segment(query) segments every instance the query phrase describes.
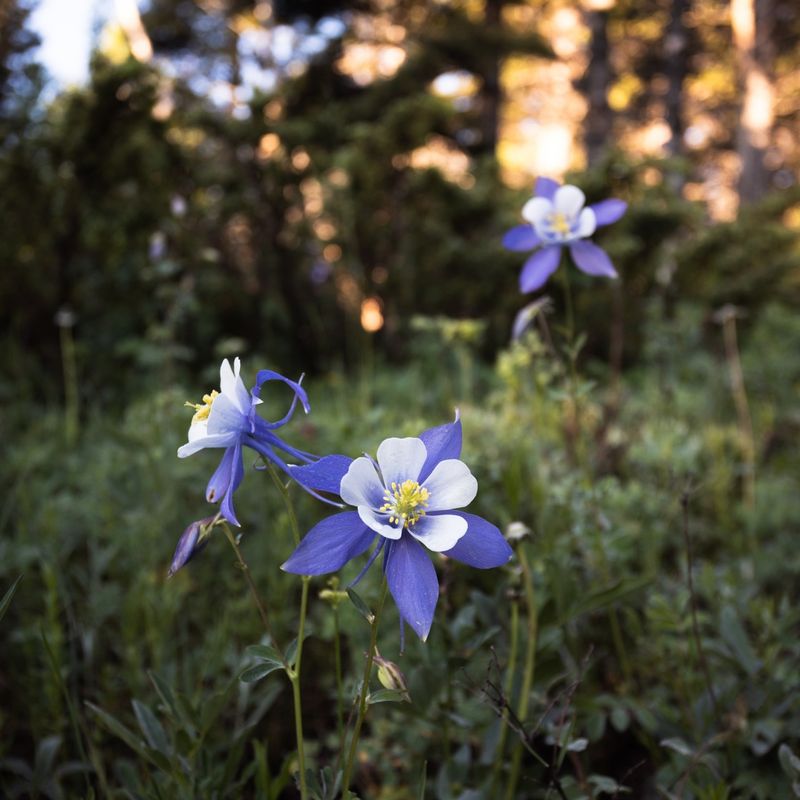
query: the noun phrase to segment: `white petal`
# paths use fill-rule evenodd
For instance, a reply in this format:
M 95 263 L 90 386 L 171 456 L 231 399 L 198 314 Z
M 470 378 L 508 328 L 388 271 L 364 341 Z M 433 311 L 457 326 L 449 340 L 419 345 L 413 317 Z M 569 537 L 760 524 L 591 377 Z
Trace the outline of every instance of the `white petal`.
M 524 219 L 536 228 L 541 225 L 552 212 L 553 208 L 552 203 L 545 198 L 539 197 L 534 197 L 527 201 L 523 207 L 521 214 Z
M 454 515 L 434 515 L 421 517 L 413 526 L 409 526 L 408 530 L 413 536 L 430 550 L 436 552 L 442 552 L 452 549 L 465 534 L 469 525 L 464 518 Z
M 234 361 L 234 365 L 232 370 L 229 360 L 225 359 L 222 363 L 220 370 L 220 386 L 221 394 L 227 396 L 239 410 L 243 414 L 248 412 L 250 408 L 250 396 L 240 377 L 240 373 L 241 363 L 238 357 Z
M 244 412 L 229 394 L 220 394 L 213 402 L 207 421 L 209 435 L 227 433 L 232 431 L 241 432 L 247 429 L 248 423 L 245 410 Z
M 457 459 L 446 459 L 437 465 L 422 485 L 430 494 L 426 511 L 439 511 L 465 507 L 474 499 L 477 493 L 478 485 L 476 480 L 465 463 Z
M 592 209 L 587 207 L 580 212 L 577 229 L 573 235 L 578 238 L 587 238 L 595 232 L 597 226 L 595 213 Z
M 389 523 L 389 515 L 375 511 L 365 506 L 359 506 L 357 509 L 359 516 L 364 523 L 368 527 L 383 536 L 390 539 L 398 539 L 402 536 L 403 525 L 399 522 L 393 525 Z
M 188 441 L 192 442 L 198 439 L 208 437 L 208 419 L 200 421 L 192 421 L 188 433 Z
M 361 457 L 354 460 L 350 465 L 347 472 L 342 478 L 340 486 L 340 494 L 344 502 L 352 506 L 364 506 L 375 509 L 379 508 L 383 504 L 385 489 L 381 483 L 377 472 L 371 460 L 365 457 Z
M 237 437 L 237 433 L 227 433 L 223 434 L 212 435 L 192 440 L 180 447 L 177 452 L 178 458 L 185 458 L 203 449 L 210 448 L 220 448 L 232 446 L 236 441 Z
M 554 198 L 554 206 L 556 211 L 562 213 L 570 220 L 577 218 L 585 203 L 585 195 L 579 188 L 572 185 L 565 185 L 557 188 Z
M 385 486 L 390 487 L 393 482 L 401 483 L 406 480 L 417 480 L 421 470 L 427 458 L 427 450 L 423 442 L 419 438 L 409 437 L 405 438 L 390 438 L 383 441 L 377 451 L 377 459 Z

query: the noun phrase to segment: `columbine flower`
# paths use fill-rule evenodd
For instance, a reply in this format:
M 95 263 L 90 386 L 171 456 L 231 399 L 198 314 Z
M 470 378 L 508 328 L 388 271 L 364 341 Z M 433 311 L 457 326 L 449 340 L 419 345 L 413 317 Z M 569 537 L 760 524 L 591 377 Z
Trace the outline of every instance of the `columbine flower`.
M 402 617 L 424 641 L 429 634 L 438 597 L 438 579 L 426 549 L 483 569 L 504 565 L 513 553 L 498 528 L 480 517 L 457 510 L 468 505 L 477 494 L 477 482 L 460 458 L 462 434 L 458 415 L 454 423 L 427 430 L 416 438 L 389 438 L 379 446 L 376 460 L 366 456 L 353 460 L 341 455 L 328 456 L 313 464 L 290 469 L 294 478 L 307 487 L 336 494 L 358 510 L 340 513 L 323 520 L 309 532 L 281 569 L 295 574 L 314 575 L 333 572 L 377 543 L 357 582 L 380 552 L 384 551 L 383 569 L 391 592 Z
M 188 442 L 178 449 L 178 457 L 185 458 L 205 448 L 225 448 L 222 460 L 208 483 L 206 497 L 209 502 L 221 502 L 221 514 L 233 524 L 239 526 L 232 503 L 233 495 L 244 476 L 242 448 L 248 445 L 266 460 L 289 474 L 288 464 L 275 452 L 275 448 L 306 464 L 316 457 L 290 446 L 273 432 L 291 420 L 298 399 L 308 414 L 309 405 L 306 393 L 298 383 L 270 370 L 258 371 L 253 389 L 248 393 L 240 376 L 240 359 L 235 358 L 233 369 L 227 359 L 223 361 L 220 370 L 220 391 L 213 391 L 203 396 L 203 402 L 198 404 L 186 403 L 195 410 L 188 434 Z M 259 396 L 263 383 L 276 380 L 285 383 L 294 391 L 294 397 L 288 412 L 283 418 L 275 422 L 267 422 L 256 413 L 256 406 L 262 402 Z
M 567 247 L 577 267 L 586 274 L 616 278 L 617 274 L 607 254 L 598 246 L 587 240 L 598 227 L 613 223 L 624 215 L 628 205 L 623 201 L 611 198 L 585 208 L 585 194 L 578 188 L 571 185 L 560 186 L 553 180 L 541 177 L 536 180 L 534 195 L 523 207 L 522 214 L 527 223 L 510 229 L 503 238 L 503 245 L 509 250 L 523 252 L 538 248 L 527 260 L 520 275 L 520 289 L 524 294 L 539 289 L 558 267 L 562 249 Z

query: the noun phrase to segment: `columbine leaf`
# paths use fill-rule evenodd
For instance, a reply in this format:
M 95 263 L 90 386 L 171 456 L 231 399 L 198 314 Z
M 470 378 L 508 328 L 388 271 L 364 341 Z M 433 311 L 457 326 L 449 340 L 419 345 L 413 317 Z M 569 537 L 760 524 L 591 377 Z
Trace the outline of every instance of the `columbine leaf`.
M 359 595 L 352 588 L 348 587 L 346 591 L 350 600 L 361 615 L 371 624 L 374 622 L 374 615 L 367 606 Z
M 401 691 L 389 689 L 382 689 L 369 694 L 367 698 L 367 703 L 371 705 L 384 702 L 410 702 L 410 699 L 407 693 Z
M 244 670 L 239 676 L 239 680 L 246 683 L 255 682 L 265 677 L 273 672 L 283 668 L 283 664 L 277 664 L 270 662 L 263 662 L 254 666 Z
M 268 645 L 254 645 L 247 648 L 247 652 L 251 655 L 260 660 L 276 664 L 282 668 L 284 665 L 284 661 L 280 654 L 275 648 Z

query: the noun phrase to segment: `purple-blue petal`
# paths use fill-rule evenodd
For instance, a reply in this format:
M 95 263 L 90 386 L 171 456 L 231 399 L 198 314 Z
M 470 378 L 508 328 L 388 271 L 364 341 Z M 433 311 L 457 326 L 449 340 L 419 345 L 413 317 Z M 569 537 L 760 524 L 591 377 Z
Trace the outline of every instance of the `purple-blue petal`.
M 559 265 L 561 250 L 561 246 L 553 245 L 541 249 L 527 259 L 520 275 L 519 284 L 521 292 L 526 293 L 534 291 L 542 287 Z
M 585 273 L 594 276 L 601 276 L 615 278 L 617 274 L 609 257 L 600 247 L 591 242 L 584 240 L 580 240 L 569 245 L 570 253 L 577 267 Z
M 419 437 L 425 445 L 427 452 L 427 458 L 423 465 L 418 479 L 420 483 L 424 482 L 438 463 L 447 459 L 458 459 L 461 453 L 462 445 L 462 429 L 459 412 L 457 410 L 454 422 L 428 429 L 420 434 Z
M 542 244 L 541 240 L 535 232 L 533 228 L 530 224 L 522 224 L 511 229 L 503 236 L 502 243 L 506 249 L 517 252 L 524 252 L 529 251 Z
M 253 404 L 250 412 L 252 421 L 256 414 L 256 405 L 255 401 L 259 398 L 262 385 L 266 382 L 271 381 L 279 381 L 284 383 L 292 389 L 295 395 L 292 404 L 288 413 L 283 419 L 271 424 L 272 427 L 278 427 L 288 421 L 291 417 L 297 400 L 301 402 L 306 413 L 310 412 L 310 407 L 307 394 L 300 384 L 272 370 L 261 370 L 257 373 L 255 384 L 251 391 L 251 395 L 253 399 Z M 251 424 L 251 432 L 255 429 Z
M 427 638 L 431 627 L 438 598 L 438 581 L 435 569 L 424 547 L 406 532 L 399 540 L 390 541 L 385 548 L 384 569 L 390 591 L 400 612 L 401 617 L 424 642 Z
M 326 456 L 315 462 L 301 466 L 289 465 L 289 473 L 295 481 L 305 488 L 314 490 L 327 492 L 338 495 L 340 490 L 341 480 L 347 472 L 353 460 L 347 456 L 335 454 Z
M 461 517 L 468 522 L 468 530 L 452 549 L 442 554 L 476 568 L 487 569 L 501 566 L 507 563 L 513 555 L 513 551 L 499 529 L 481 517 L 468 513 L 455 511 L 450 513 Z
M 202 550 L 207 542 L 207 540 L 198 542 L 202 527 L 209 524 L 213 521 L 214 517 L 209 517 L 192 522 L 184 531 L 178 541 L 169 570 L 166 577 L 171 577 L 191 560 L 196 554 Z
M 534 195 L 538 197 L 542 197 L 552 201 L 556 191 L 560 185 L 557 181 L 544 177 L 538 177 L 535 184 Z
M 223 515 L 228 521 L 237 526 L 241 525 L 236 517 L 232 502 L 234 493 L 242 481 L 244 472 L 241 445 L 241 441 L 226 449 L 220 463 L 207 484 L 206 495 L 208 502 L 214 503 L 222 501 L 221 510 Z
M 589 206 L 596 216 L 596 223 L 598 227 L 611 224 L 619 220 L 626 212 L 628 205 L 625 201 L 613 198 L 611 198 Z
M 337 571 L 349 561 L 365 552 L 373 542 L 377 534 L 365 526 L 356 512 L 343 512 L 324 519 L 311 529 L 281 568 L 287 572 L 304 575 L 319 575 Z

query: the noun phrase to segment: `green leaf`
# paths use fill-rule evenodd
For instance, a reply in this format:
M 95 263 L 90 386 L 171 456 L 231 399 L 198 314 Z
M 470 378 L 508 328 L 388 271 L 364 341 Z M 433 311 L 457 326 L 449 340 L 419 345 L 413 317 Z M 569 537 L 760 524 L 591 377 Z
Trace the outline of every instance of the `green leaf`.
M 9 607 L 18 585 L 20 582 L 23 576 L 19 575 L 0 601 L 0 621 L 2 620 Z
M 87 700 L 86 705 L 89 709 L 97 718 L 100 723 L 111 733 L 122 741 L 135 752 L 140 756 L 153 763 L 155 763 L 143 743 L 138 736 L 115 718 L 107 712 Z
M 374 621 L 375 617 L 359 595 L 352 588 L 348 587 L 346 590 L 350 600 L 358 611 L 367 621 L 371 625 Z
M 406 692 L 390 689 L 383 689 L 370 693 L 367 697 L 367 703 L 371 705 L 384 702 L 410 702 L 410 698 Z
M 660 742 L 661 746 L 672 750 L 686 757 L 691 757 L 695 754 L 693 748 L 680 738 L 675 737 L 665 739 Z
M 273 672 L 283 668 L 283 664 L 277 664 L 270 662 L 263 662 L 243 671 L 239 677 L 240 681 L 248 683 L 260 680 Z
M 754 675 L 761 668 L 761 663 L 755 656 L 746 633 L 734 609 L 730 606 L 726 606 L 721 610 L 720 621 L 720 635 L 737 662 L 750 676 Z
M 165 755 L 169 753 L 169 747 L 167 737 L 161 724 L 149 707 L 134 699 L 132 702 L 133 710 L 140 728 L 148 745 L 154 750 Z
M 251 655 L 261 660 L 277 664 L 281 667 L 285 665 L 282 657 L 278 651 L 273 647 L 268 645 L 252 645 L 247 648 L 247 652 Z
M 634 578 L 617 582 L 603 589 L 591 593 L 568 608 L 559 621 L 562 625 L 573 618 L 590 611 L 600 610 L 617 602 L 622 599 L 647 587 L 653 582 L 653 578 L 647 576 Z
M 427 761 L 424 761 L 421 772 L 420 781 L 417 800 L 425 800 L 425 796 L 427 779 Z

